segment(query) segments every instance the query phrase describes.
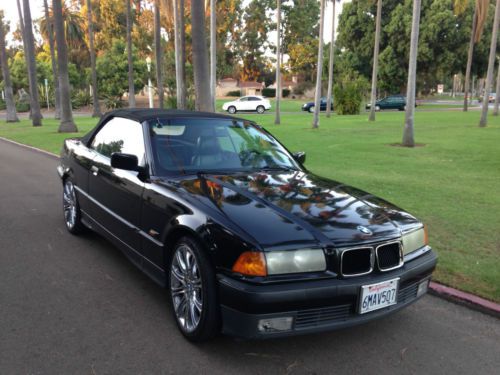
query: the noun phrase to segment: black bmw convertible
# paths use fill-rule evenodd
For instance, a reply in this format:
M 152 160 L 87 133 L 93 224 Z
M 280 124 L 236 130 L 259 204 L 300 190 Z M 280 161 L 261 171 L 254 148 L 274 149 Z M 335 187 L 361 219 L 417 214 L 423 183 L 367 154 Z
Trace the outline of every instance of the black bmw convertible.
M 265 338 L 323 331 L 349 326 L 377 319 L 405 307 L 426 293 L 437 258 L 428 244 L 426 227 L 412 215 L 383 200 L 363 191 L 310 173 L 304 166 L 305 153 L 291 153 L 265 129 L 251 121 L 219 114 L 195 112 L 139 109 L 109 111 L 85 137 L 65 140 L 58 169 L 63 185 L 63 211 L 67 229 L 74 234 L 81 234 L 90 229 L 99 233 L 116 245 L 136 265 L 160 285 L 166 287 L 176 322 L 183 335 L 193 341 L 207 340 L 220 333 L 252 338 Z

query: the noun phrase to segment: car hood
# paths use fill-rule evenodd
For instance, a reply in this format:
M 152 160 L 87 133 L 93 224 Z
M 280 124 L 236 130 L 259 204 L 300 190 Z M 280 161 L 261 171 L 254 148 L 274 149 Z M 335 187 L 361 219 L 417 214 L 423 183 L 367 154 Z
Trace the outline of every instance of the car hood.
M 249 234 L 264 247 L 281 246 L 302 243 L 320 243 L 324 245 L 341 246 L 398 238 L 404 228 L 421 225 L 416 218 L 384 200 L 352 187 L 302 171 L 274 171 L 249 174 L 220 175 L 204 175 L 197 178 L 182 181 L 181 186 L 188 193 L 202 200 Z

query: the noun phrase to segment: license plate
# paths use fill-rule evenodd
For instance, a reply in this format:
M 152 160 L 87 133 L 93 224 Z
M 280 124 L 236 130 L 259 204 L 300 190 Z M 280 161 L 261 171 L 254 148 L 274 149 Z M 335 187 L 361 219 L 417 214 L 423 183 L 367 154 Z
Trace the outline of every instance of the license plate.
M 399 280 L 399 278 L 398 278 L 370 285 L 365 285 L 361 287 L 360 300 L 359 313 L 362 314 L 390 306 L 397 303 L 397 295 Z

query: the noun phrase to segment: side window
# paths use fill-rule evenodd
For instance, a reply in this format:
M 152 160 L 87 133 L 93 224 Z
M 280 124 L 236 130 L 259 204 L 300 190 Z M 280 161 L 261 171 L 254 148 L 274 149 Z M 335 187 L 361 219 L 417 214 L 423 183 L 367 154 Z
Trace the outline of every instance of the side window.
M 92 142 L 91 147 L 93 149 L 104 156 L 109 157 L 116 152 L 131 154 L 136 155 L 139 161 L 139 165 L 144 165 L 145 159 L 145 153 L 144 138 L 142 129 L 142 125 L 129 119 L 115 117 L 105 124 L 97 134 Z
M 250 96 L 249 101 L 259 101 L 262 99 L 255 97 L 251 97 Z
M 243 97 L 238 100 L 241 102 L 245 102 L 249 100 L 249 98 L 247 97 Z

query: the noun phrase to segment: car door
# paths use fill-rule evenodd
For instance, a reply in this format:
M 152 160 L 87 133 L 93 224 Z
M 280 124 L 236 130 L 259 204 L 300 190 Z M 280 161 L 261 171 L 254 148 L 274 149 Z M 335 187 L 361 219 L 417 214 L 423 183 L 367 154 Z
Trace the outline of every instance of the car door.
M 142 196 L 144 188 L 144 183 L 138 176 L 138 172 L 116 169 L 111 167 L 110 159 L 113 152 L 118 152 L 136 155 L 141 166 L 145 166 L 145 150 L 143 129 L 140 123 L 124 118 L 115 117 L 105 124 L 96 135 L 89 146 L 95 151 L 96 155 L 92 162 L 89 180 L 89 194 L 93 203 L 91 215 L 104 230 L 114 238 L 134 261 L 140 264 L 141 258 L 139 254 L 141 241 L 139 232 L 142 200 Z
M 243 97 L 239 99 L 237 107 L 237 110 L 241 111 L 245 111 L 249 110 L 249 98 L 247 97 Z

